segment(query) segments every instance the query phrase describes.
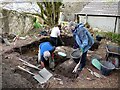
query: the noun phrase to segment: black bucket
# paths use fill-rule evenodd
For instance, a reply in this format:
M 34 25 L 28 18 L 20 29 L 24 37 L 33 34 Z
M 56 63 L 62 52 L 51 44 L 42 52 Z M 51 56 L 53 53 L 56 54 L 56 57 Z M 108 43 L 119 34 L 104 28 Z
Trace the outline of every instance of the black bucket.
M 72 59 L 76 62 L 74 63 L 79 63 L 80 59 L 81 58 L 75 59 L 77 58 Z
M 108 76 L 108 74 L 109 76 L 111 72 L 114 68 L 115 70 L 115 67 L 111 62 L 107 61 L 101 61 L 101 65 L 102 63 L 101 67 L 101 71 L 102 75 Z
M 75 49 L 77 50 L 74 50 L 71 54 L 72 59 L 77 63 L 80 61 L 81 55 L 81 51 L 79 49 Z

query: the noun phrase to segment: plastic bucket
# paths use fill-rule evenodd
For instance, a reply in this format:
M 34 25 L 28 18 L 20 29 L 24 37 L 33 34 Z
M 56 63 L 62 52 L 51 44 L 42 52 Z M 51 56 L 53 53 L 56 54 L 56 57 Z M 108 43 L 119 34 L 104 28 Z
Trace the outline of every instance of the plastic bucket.
M 94 58 L 94 60 L 93 58 L 91 62 L 94 67 L 96 67 L 99 71 L 101 68 L 101 63 L 98 59 Z
M 111 62 L 107 61 L 101 61 L 101 70 L 100 70 L 102 74 L 103 75 L 107 76 L 110 75 L 111 72 L 114 68 L 115 70 L 115 67 Z
M 79 49 L 75 49 L 77 50 L 74 50 L 71 54 L 72 59 L 77 63 L 78 63 L 81 57 L 81 51 Z

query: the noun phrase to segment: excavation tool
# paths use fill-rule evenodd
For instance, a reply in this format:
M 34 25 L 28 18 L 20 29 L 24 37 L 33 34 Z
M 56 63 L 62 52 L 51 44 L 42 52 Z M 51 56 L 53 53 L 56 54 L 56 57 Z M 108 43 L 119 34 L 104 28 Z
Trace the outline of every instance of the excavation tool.
M 105 76 L 101 75 L 96 72 L 92 71 L 91 69 L 87 68 L 88 72 L 89 70 L 91 74 L 98 78 L 103 78 L 101 77 L 107 78 Z
M 32 68 L 39 70 L 38 73 L 39 74 L 35 74 L 26 69 L 22 67 L 18 66 L 18 68 L 32 75 L 33 75 L 33 76 L 38 82 L 42 84 L 46 82 L 53 76 L 46 68 L 40 69 L 36 66 L 31 64 L 26 61 L 21 59 L 20 57 L 19 60 L 23 62 L 23 64 Z
M 83 53 L 81 51 L 80 55 L 80 59 L 78 64 L 77 64 L 72 72 L 75 73 L 77 72 L 78 68 L 80 65 L 81 61 L 81 57 Z
M 45 68 L 44 67 L 41 71 L 40 70 L 38 74 L 33 73 L 26 69 L 20 66 L 18 66 L 18 68 L 32 75 L 34 78 L 35 79 L 41 84 L 46 83 L 53 75 Z
M 35 74 L 24 68 L 20 66 L 18 66 L 18 68 L 32 75 L 34 78 L 35 79 L 41 84 L 45 83 L 47 81 L 42 77 L 40 76 L 42 75 L 36 74 Z
M 22 63 L 23 61 L 23 64 L 30 67 L 35 69 L 39 70 L 41 69 L 36 66 L 32 64 L 31 64 L 24 60 L 20 58 L 19 59 Z

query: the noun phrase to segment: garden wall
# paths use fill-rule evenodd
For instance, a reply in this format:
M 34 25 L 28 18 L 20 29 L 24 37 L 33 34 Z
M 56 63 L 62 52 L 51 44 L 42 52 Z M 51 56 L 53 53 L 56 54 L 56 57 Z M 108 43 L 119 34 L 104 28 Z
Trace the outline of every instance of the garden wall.
M 7 10 L 3 9 L 1 13 L 0 20 L 0 27 L 1 25 L 0 29 L 0 33 L 3 32 L 3 33 L 6 32 L 10 34 L 12 33 L 15 34 L 23 34 L 27 32 L 31 29 L 32 29 L 33 25 L 33 16 L 28 15 L 14 11 L 10 10 Z

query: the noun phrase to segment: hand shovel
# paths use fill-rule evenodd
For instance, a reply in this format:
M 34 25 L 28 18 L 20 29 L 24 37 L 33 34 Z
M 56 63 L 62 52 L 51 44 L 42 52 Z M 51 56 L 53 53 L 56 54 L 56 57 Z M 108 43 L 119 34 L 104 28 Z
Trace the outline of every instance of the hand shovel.
M 75 73 L 77 72 L 78 68 L 79 67 L 81 62 L 81 57 L 80 60 L 78 64 L 77 64 L 72 72 Z M 82 57 L 82 52 L 81 55 Z
M 88 68 L 87 67 L 88 71 L 90 71 L 91 74 L 98 78 L 101 78 L 102 76 L 96 72 L 92 71 L 92 70 Z

